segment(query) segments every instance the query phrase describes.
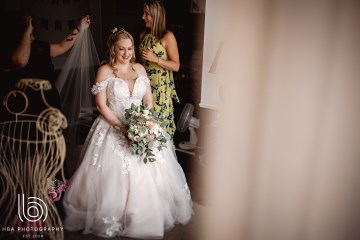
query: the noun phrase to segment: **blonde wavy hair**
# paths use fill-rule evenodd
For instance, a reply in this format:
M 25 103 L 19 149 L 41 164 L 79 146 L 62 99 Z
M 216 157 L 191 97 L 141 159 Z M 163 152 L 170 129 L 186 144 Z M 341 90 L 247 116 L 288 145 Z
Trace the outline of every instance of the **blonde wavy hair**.
M 108 49 L 108 63 L 114 70 L 114 75 L 117 71 L 117 70 L 115 66 L 115 60 L 116 62 L 115 55 L 115 46 L 117 42 L 121 39 L 130 39 L 132 43 L 133 51 L 134 51 L 132 56 L 130 60 L 131 63 L 135 63 L 136 59 L 135 49 L 134 44 L 134 40 L 131 34 L 124 29 L 122 27 L 119 31 L 117 28 L 113 28 L 111 31 L 111 35 L 110 33 L 107 43 Z
M 162 2 L 158 0 L 149 0 L 144 3 L 143 7 L 147 9 L 153 19 L 151 29 L 151 34 L 155 36 L 159 39 L 161 39 L 165 33 L 166 31 L 166 11 L 164 6 Z

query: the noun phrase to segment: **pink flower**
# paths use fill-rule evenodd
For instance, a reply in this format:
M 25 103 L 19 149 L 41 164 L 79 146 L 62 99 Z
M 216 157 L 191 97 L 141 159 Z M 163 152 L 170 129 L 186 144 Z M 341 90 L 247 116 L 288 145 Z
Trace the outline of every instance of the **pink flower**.
M 143 115 L 147 116 L 148 114 L 149 116 L 150 111 L 146 109 L 143 111 Z
M 145 125 L 151 129 L 153 127 L 154 123 L 151 121 L 146 121 Z
M 57 192 L 50 192 L 49 195 L 50 201 L 52 202 L 56 201 L 58 195 Z
M 61 199 L 62 193 L 66 191 L 68 181 L 66 180 L 63 182 L 57 180 L 53 180 L 55 181 L 52 181 L 52 185 L 50 186 L 53 188 L 48 188 L 48 195 L 51 201 L 53 202 L 58 201 Z M 49 185 L 49 180 L 48 183 Z M 60 185 L 57 185 L 58 184 Z
M 64 183 L 60 184 L 56 190 L 59 194 L 60 193 L 65 192 L 67 186 L 65 181 Z

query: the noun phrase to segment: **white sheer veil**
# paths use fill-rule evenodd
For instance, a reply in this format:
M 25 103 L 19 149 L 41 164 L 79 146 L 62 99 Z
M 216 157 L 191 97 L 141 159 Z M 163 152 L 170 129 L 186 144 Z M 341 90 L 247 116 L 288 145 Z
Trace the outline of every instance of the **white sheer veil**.
M 83 131 L 83 128 L 91 126 L 92 121 L 95 108 L 95 104 L 91 94 L 91 87 L 94 82 L 97 68 L 100 65 L 97 53 L 90 30 L 86 29 L 80 33 L 80 35 L 70 52 L 56 82 L 56 86 L 59 91 L 61 99 L 62 111 L 66 117 L 68 122 L 68 128 L 65 132 L 65 137 L 68 144 L 83 143 L 78 141 L 84 138 L 81 136 L 83 132 L 87 132 L 87 130 Z

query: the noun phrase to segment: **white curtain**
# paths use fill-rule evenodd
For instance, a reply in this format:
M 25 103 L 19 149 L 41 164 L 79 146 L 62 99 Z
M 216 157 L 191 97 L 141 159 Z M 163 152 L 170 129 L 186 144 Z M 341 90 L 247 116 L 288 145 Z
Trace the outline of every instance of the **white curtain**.
M 215 132 L 206 134 L 208 152 L 205 167 L 207 171 L 205 194 L 207 212 L 203 220 L 202 239 L 290 240 L 345 240 L 360 239 L 360 44 L 360 2 L 356 0 L 309 0 L 295 1 L 279 0 L 275 1 L 254 0 L 250 1 L 234 1 L 229 13 L 228 35 L 224 36 L 227 41 L 227 48 L 231 50 L 227 56 L 227 71 L 223 76 L 224 86 L 221 91 L 222 105 L 221 122 Z

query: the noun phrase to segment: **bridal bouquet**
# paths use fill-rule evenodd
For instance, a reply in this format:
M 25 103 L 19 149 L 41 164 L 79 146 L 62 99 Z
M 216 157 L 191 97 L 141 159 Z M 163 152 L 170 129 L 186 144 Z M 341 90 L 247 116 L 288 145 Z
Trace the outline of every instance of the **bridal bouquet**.
M 166 122 L 162 121 L 164 120 L 161 114 L 153 109 L 148 109 L 148 105 L 143 105 L 137 106 L 132 103 L 131 107 L 125 110 L 125 115 L 119 120 L 125 125 L 126 131 L 126 135 L 130 142 L 130 146 L 135 154 L 140 156 L 145 155 L 143 160 L 145 164 L 149 161 L 149 162 L 153 162 L 156 160 L 153 151 L 157 149 L 160 151 L 163 147 L 167 147 L 166 146 L 167 139 L 162 135 L 161 128 L 166 126 Z

